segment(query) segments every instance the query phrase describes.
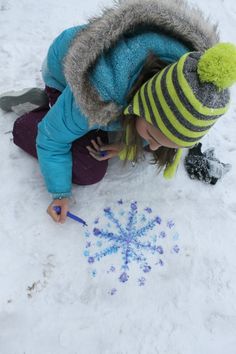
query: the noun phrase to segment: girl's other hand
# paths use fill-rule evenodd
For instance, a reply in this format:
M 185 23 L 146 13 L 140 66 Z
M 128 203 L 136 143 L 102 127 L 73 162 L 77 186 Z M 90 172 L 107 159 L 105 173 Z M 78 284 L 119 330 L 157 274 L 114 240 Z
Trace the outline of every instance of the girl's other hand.
M 67 213 L 69 210 L 69 198 L 64 198 L 60 199 L 54 199 L 50 204 L 47 209 L 47 213 L 51 216 L 54 221 L 58 223 L 63 223 L 65 222 L 67 217 Z M 61 212 L 62 213 L 58 214 L 57 213 L 54 209 L 55 206 L 60 206 L 61 208 Z
M 120 143 L 114 144 L 110 144 L 104 145 L 102 142 L 100 137 L 98 137 L 97 140 L 98 141 L 92 140 L 91 141 L 92 146 L 88 146 L 86 147 L 88 150 L 90 155 L 94 158 L 99 161 L 103 161 L 109 159 L 118 155 L 123 148 L 123 144 L 118 144 Z

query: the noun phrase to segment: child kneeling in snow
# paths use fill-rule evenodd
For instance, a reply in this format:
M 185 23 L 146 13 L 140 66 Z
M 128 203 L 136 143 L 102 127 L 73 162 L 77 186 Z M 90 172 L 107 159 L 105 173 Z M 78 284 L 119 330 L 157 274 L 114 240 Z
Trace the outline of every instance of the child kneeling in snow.
M 100 181 L 106 173 L 109 159 L 117 155 L 123 160 L 137 160 L 144 148 L 153 154 L 153 161 L 164 173 L 167 178 L 173 176 L 181 156 L 182 148 L 193 147 L 228 109 L 230 96 L 228 88 L 236 79 L 235 67 L 236 47 L 231 44 L 219 44 L 215 27 L 206 21 L 199 10 L 189 8 L 187 4 L 175 0 L 167 2 L 144 0 L 142 1 L 125 1 L 104 12 L 101 17 L 94 18 L 87 24 L 67 29 L 56 38 L 50 47 L 43 65 L 43 77 L 45 82 L 47 99 L 31 90 L 18 97 L 1 97 L 0 106 L 7 111 L 26 101 L 40 107 L 18 118 L 14 124 L 13 135 L 15 144 L 37 158 L 48 189 L 53 198 L 47 210 L 50 216 L 57 222 L 65 222 L 72 184 L 87 185 Z M 108 131 L 120 131 L 120 141 L 114 144 L 108 144 Z M 54 209 L 55 205 L 62 207 L 60 216 Z

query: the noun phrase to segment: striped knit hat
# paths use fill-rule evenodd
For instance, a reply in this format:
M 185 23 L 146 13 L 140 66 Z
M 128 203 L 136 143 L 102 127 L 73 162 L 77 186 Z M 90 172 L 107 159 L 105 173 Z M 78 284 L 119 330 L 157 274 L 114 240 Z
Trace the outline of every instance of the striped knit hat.
M 186 148 L 195 145 L 209 130 L 224 113 L 228 110 L 229 106 L 230 96 L 228 88 L 236 81 L 236 46 L 229 43 L 220 43 L 209 49 L 203 54 L 200 52 L 192 52 L 184 55 L 175 63 L 168 66 L 158 73 L 145 83 L 135 95 L 132 101 L 125 109 L 124 114 L 134 114 L 144 118 L 154 126 L 158 128 L 168 139 L 176 144 L 181 148 Z M 174 173 L 182 152 L 179 148 L 177 159 L 172 166 L 168 166 L 164 174 L 167 177 L 171 177 Z

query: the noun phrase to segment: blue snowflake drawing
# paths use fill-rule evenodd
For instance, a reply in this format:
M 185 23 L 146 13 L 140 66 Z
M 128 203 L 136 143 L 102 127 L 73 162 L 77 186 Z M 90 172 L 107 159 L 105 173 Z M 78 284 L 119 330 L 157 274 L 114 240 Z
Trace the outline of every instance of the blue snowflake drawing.
M 93 267 L 92 276 L 95 277 L 97 272 L 94 268 L 96 264 L 106 257 L 110 257 L 111 262 L 113 262 L 114 256 L 118 257 L 120 264 L 119 266 L 111 264 L 106 272 L 108 274 L 114 274 L 120 283 L 127 283 L 132 275 L 130 271 L 132 266 L 136 264 L 142 273 L 146 275 L 151 272 L 154 266 L 164 267 L 164 262 L 161 258 L 166 251 L 161 243 L 168 237 L 167 232 L 174 227 L 175 223 L 170 219 L 162 225 L 162 220 L 160 216 L 154 214 L 152 209 L 148 207 L 139 212 L 137 200 L 129 204 L 128 212 L 125 208 L 124 202 L 121 198 L 117 203 L 118 207 L 117 213 L 110 207 L 103 209 L 104 217 L 97 217 L 94 222 L 94 226 L 91 232 L 86 231 L 86 241 L 84 255 L 87 259 L 88 263 Z M 177 254 L 180 250 L 179 246 L 176 244 L 177 236 L 172 237 L 175 243 L 171 248 L 171 252 Z M 144 286 L 146 282 L 146 278 L 141 275 L 138 279 L 138 286 Z M 110 291 L 111 296 L 115 294 L 118 289 L 114 288 Z M 98 225 L 102 223 L 102 227 Z

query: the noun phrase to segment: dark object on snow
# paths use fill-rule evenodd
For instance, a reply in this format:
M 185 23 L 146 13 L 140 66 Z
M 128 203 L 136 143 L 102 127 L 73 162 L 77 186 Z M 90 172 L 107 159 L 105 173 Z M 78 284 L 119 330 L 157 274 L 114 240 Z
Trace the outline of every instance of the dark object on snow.
M 225 164 L 219 161 L 214 155 L 214 148 L 208 148 L 205 152 L 201 152 L 202 143 L 198 143 L 194 148 L 190 149 L 188 154 L 185 159 L 185 167 L 187 172 L 191 179 L 197 179 L 206 183 L 209 184 L 215 185 L 220 178 L 231 169 L 231 164 Z

